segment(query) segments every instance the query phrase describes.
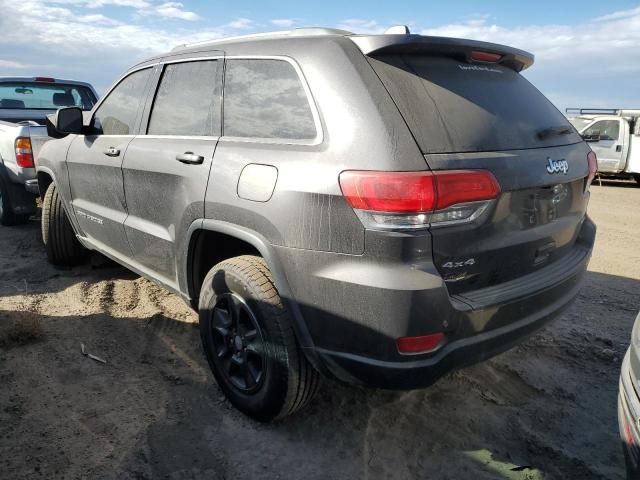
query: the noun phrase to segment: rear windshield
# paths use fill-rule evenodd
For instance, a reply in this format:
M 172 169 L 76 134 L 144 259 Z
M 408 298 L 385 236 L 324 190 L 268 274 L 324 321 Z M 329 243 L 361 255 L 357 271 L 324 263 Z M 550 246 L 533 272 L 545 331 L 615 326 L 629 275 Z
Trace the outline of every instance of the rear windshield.
M 62 107 L 76 106 L 86 110 L 91 110 L 96 101 L 94 94 L 90 89 L 82 86 L 54 83 L 12 82 L 10 83 L 0 83 L 0 109 L 40 109 L 55 110 Z
M 423 153 L 449 153 L 512 150 L 564 145 L 579 142 L 580 138 L 565 118 L 545 97 L 522 76 L 509 68 L 493 64 L 470 64 L 443 57 L 408 55 L 395 55 L 370 58 L 370 62 L 396 103 L 418 143 Z

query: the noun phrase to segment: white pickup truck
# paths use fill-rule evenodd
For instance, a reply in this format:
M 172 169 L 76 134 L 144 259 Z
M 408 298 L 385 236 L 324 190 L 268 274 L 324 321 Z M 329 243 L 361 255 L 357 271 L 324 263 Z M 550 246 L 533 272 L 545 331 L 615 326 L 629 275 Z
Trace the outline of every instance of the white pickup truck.
M 83 82 L 56 79 L 47 77 L 0 77 L 0 223 L 4 225 L 14 225 L 26 222 L 36 210 L 36 198 L 39 193 L 34 160 L 41 146 L 50 139 L 46 125 L 46 117 L 62 107 L 77 106 L 89 112 L 98 99 L 97 94 L 91 85 Z
M 570 121 L 588 143 L 598 158 L 598 173 L 603 176 L 619 178 L 635 179 L 640 185 L 640 109 L 619 109 L 567 108 L 566 113 Z

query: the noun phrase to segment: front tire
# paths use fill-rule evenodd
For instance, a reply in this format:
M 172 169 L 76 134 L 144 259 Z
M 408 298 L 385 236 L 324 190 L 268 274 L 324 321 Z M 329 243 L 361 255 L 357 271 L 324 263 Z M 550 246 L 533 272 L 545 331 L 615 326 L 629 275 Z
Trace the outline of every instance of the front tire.
M 200 332 L 206 356 L 212 371 L 221 389 L 233 405 L 247 415 L 259 421 L 266 422 L 284 417 L 304 407 L 314 396 L 320 386 L 320 376 L 306 358 L 298 344 L 294 334 L 291 317 L 284 305 L 273 282 L 271 273 L 262 258 L 246 255 L 225 260 L 213 267 L 206 276 L 201 291 L 199 304 Z
M 9 192 L 1 178 L 0 180 L 0 224 L 7 226 L 13 226 L 27 223 L 31 215 L 19 215 L 14 213 L 9 196 Z
M 48 188 L 42 204 L 42 215 L 41 219 L 42 237 L 49 262 L 55 265 L 62 266 L 71 266 L 76 265 L 85 259 L 86 251 L 79 242 L 66 214 L 62 200 L 56 188 L 55 184 L 51 183 Z

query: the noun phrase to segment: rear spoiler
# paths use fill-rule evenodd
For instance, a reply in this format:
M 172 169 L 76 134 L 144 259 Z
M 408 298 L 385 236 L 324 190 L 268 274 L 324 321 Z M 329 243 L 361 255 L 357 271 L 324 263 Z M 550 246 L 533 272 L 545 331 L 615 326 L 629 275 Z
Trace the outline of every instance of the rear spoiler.
M 394 34 L 386 35 L 355 35 L 346 37 L 353 41 L 366 56 L 375 56 L 391 54 L 437 54 L 458 57 L 470 58 L 471 52 L 482 52 L 498 54 L 503 56 L 497 63 L 519 72 L 531 66 L 534 62 L 534 55 L 522 50 L 497 44 L 472 40 L 431 36 Z

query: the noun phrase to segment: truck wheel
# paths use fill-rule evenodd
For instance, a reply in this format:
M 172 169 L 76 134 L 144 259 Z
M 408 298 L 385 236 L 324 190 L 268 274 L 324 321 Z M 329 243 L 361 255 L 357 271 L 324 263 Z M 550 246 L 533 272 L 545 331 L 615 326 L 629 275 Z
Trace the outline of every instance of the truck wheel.
M 4 184 L 4 181 L 0 179 L 0 224 L 7 226 L 12 226 L 27 223 L 31 215 L 18 215 L 14 213 L 11 204 L 8 191 Z
M 42 238 L 45 245 L 47 256 L 50 263 L 61 266 L 71 266 L 76 265 L 84 259 L 86 251 L 78 241 L 66 214 L 62 200 L 58 194 L 56 186 L 53 183 L 49 185 L 42 204 L 42 216 L 41 220 L 42 232 Z
M 209 271 L 202 286 L 199 303 L 200 333 L 207 360 L 220 387 L 231 403 L 245 414 L 259 421 L 266 422 L 284 417 L 305 406 L 317 392 L 320 384 L 320 376 L 308 361 L 298 345 L 292 326 L 292 321 L 273 283 L 271 273 L 262 258 L 248 255 L 229 259 L 219 263 Z

